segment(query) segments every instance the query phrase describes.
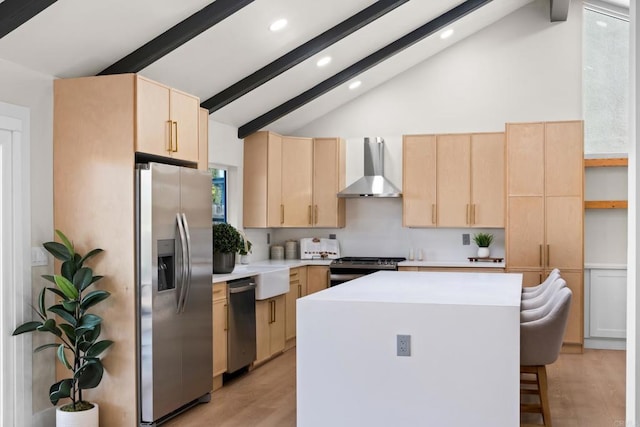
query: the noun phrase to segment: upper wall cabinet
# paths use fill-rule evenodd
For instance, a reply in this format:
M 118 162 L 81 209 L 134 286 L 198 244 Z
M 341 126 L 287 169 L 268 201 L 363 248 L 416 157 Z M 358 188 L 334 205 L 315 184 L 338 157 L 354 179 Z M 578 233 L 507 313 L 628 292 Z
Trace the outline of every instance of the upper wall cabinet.
M 136 151 L 188 161 L 198 162 L 199 120 L 199 98 L 186 94 L 145 78 L 138 76 L 136 92 L 137 112 L 136 143 Z
M 336 193 L 344 187 L 345 176 L 344 141 L 337 138 L 321 138 L 317 139 L 281 136 L 271 132 L 261 131 L 248 136 L 244 141 L 244 214 L 243 225 L 248 228 L 301 227 L 344 227 L 344 201 L 338 199 Z
M 475 134 L 417 135 L 403 136 L 403 225 L 410 227 L 504 227 L 504 133 L 480 133 Z

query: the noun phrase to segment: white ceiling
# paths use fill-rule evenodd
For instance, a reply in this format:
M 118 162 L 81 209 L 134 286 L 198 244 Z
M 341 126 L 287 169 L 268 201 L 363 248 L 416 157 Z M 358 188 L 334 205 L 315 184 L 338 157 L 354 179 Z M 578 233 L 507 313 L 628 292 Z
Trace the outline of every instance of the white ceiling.
M 375 2 L 371 0 L 256 0 L 247 6 L 144 69 L 141 74 L 197 96 L 203 101 Z M 66 0 L 57 2 L 0 40 L 0 58 L 19 64 L 42 73 L 59 77 L 73 77 L 94 75 L 208 4 L 211 0 Z M 328 78 L 393 41 L 463 2 L 459 0 L 443 0 L 437 1 L 411 0 L 337 43 L 212 114 L 215 120 L 239 127 Z M 386 81 L 462 39 L 502 18 L 533 0 L 494 0 L 487 5 L 452 25 L 455 34 L 445 41 L 435 34 L 361 74 L 362 86 L 356 90 L 349 90 L 343 84 L 267 127 L 279 132 L 291 132 Z M 270 32 L 268 27 L 276 18 L 286 18 L 290 23 L 282 32 Z M 317 58 L 329 54 L 334 60 L 323 69 L 316 66 Z

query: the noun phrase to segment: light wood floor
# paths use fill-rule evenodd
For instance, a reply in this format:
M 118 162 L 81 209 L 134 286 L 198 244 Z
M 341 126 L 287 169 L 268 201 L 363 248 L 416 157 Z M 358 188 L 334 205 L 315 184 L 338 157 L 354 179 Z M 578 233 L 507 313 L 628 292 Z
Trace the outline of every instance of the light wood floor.
M 547 367 L 553 427 L 624 427 L 625 401 L 625 351 L 586 350 L 583 355 L 562 354 L 557 362 Z M 242 427 L 292 427 L 296 425 L 295 374 L 295 347 L 270 362 L 248 373 L 225 384 L 223 388 L 213 393 L 211 402 L 198 406 L 168 422 L 166 427 L 203 427 L 207 426 Z

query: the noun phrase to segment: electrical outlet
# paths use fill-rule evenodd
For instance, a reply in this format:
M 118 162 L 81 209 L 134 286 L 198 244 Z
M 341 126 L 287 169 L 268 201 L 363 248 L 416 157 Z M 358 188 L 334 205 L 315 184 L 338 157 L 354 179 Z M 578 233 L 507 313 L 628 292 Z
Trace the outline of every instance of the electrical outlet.
M 407 357 L 411 356 L 411 335 L 397 335 L 397 356 L 403 356 Z
M 329 239 L 336 239 L 336 234 L 329 234 Z
M 470 234 L 465 233 L 463 234 L 462 235 L 462 244 L 465 245 L 470 245 Z

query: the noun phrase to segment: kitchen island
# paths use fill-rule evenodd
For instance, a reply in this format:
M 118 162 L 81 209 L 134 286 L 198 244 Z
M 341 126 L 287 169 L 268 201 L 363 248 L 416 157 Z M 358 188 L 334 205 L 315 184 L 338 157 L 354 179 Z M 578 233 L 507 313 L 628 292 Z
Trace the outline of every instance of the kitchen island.
M 519 318 L 522 275 L 516 274 L 412 272 L 378 272 L 300 299 L 297 305 L 297 426 L 366 426 L 459 426 L 516 427 L 519 423 Z M 410 356 L 398 356 L 397 335 L 410 335 Z

